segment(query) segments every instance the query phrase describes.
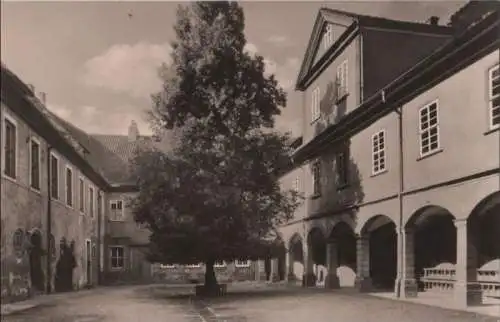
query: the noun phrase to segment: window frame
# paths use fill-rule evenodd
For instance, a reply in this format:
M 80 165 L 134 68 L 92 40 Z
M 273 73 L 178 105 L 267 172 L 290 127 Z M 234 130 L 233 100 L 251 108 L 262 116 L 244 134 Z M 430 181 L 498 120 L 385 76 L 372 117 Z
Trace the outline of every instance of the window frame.
M 321 162 L 318 158 L 312 162 L 311 166 L 312 176 L 312 194 L 313 196 L 317 196 L 321 195 Z
M 318 86 L 312 90 L 311 95 L 311 123 L 313 123 L 317 121 L 320 117 L 320 91 L 320 87 Z
M 78 205 L 78 210 L 81 212 L 79 213 L 85 214 L 85 200 L 86 202 L 85 193 L 85 179 L 84 177 L 80 175 L 79 177 L 78 184 L 78 200 L 79 198 Z
M 29 183 L 30 189 L 35 190 L 33 191 L 40 192 L 41 190 L 41 144 L 39 139 L 34 136 L 30 136 L 29 147 Z M 38 158 L 37 163 L 38 161 L 38 187 L 34 187 L 33 184 L 33 154 L 32 156 L 33 150 L 33 143 L 37 144 L 38 146 Z
M 214 266 L 214 268 L 223 268 L 227 266 L 227 264 L 224 260 L 222 261 L 215 261 Z M 220 264 L 216 263 L 218 262 L 222 262 Z
M 435 153 L 441 149 L 440 130 L 439 104 L 439 100 L 437 99 L 426 104 L 418 109 L 418 126 L 419 144 L 419 148 L 420 158 L 426 157 Z M 436 124 L 431 126 L 430 123 L 430 107 L 434 105 L 436 106 Z M 422 124 L 423 126 L 422 117 L 422 111 L 426 109 L 428 110 L 427 115 L 429 117 L 428 124 L 429 122 L 428 128 L 422 130 Z M 428 142 L 429 150 L 423 154 L 423 147 L 424 149 L 422 137 L 425 132 L 429 132 L 429 138 L 428 136 L 429 144 Z M 431 149 L 431 135 L 430 133 L 433 128 L 436 128 L 437 144 L 436 148 Z
M 49 175 L 50 185 L 50 189 L 49 193 L 51 200 L 55 200 L 60 201 L 61 199 L 60 192 L 60 176 L 59 178 L 60 172 L 60 168 L 61 164 L 60 162 L 60 158 L 56 153 L 51 151 L 50 154 L 50 171 Z M 53 167 L 52 163 L 54 158 L 57 162 L 57 165 L 56 170 L 57 176 L 56 180 L 57 194 L 56 198 L 54 198 L 53 191 Z
M 126 262 L 125 264 L 126 259 L 125 246 L 121 245 L 110 245 L 109 248 L 109 254 L 110 266 L 110 270 L 115 271 L 120 271 L 125 270 L 126 266 Z M 122 249 L 122 257 L 121 255 L 122 262 L 122 266 L 118 267 L 119 266 L 113 266 L 113 258 L 120 258 L 117 256 L 113 256 L 113 249 Z
M 247 268 L 251 266 L 251 260 L 247 259 L 248 260 L 236 260 L 234 261 L 235 267 L 240 268 Z M 245 262 L 245 264 L 242 264 L 238 262 Z
M 297 174 L 294 179 L 293 186 L 293 190 L 298 193 L 299 191 L 300 193 L 300 178 L 298 174 Z
M 88 188 L 88 203 L 89 215 L 91 218 L 95 218 L 95 214 L 96 210 L 95 208 L 96 204 L 95 199 L 95 189 L 93 185 L 89 183 Z
M 109 220 L 112 221 L 117 222 L 121 222 L 125 221 L 124 208 L 125 208 L 124 205 L 123 199 L 112 199 L 110 200 L 109 201 L 109 209 L 110 213 Z M 115 219 L 118 217 L 114 216 L 111 216 L 112 213 L 113 215 L 117 212 L 115 211 L 113 211 L 112 206 L 113 203 L 116 203 L 118 206 L 118 202 L 120 202 L 122 206 L 121 210 L 121 214 L 120 219 Z
M 17 120 L 6 111 L 4 110 L 2 121 L 2 137 L 1 147 L 2 151 L 1 166 L 1 172 L 2 176 L 10 180 L 16 181 L 18 176 L 19 150 L 19 131 L 18 124 Z M 7 156 L 6 152 L 7 142 L 7 137 L 6 133 L 7 129 L 7 121 L 14 127 L 14 136 L 15 134 L 14 143 L 14 166 L 13 170 L 15 174 L 12 176 L 6 173 L 7 165 Z
M 173 264 L 160 264 L 160 268 L 163 269 L 171 269 L 175 268 L 175 265 Z
M 337 179 L 337 189 L 341 189 L 349 185 L 350 182 L 349 178 L 350 179 L 349 175 L 350 175 L 349 163 L 348 161 L 350 157 L 348 147 L 343 147 L 342 149 L 338 151 L 335 155 L 335 171 Z M 342 175 L 339 168 L 341 163 L 343 164 L 343 170 Z M 341 182 L 341 178 L 343 178 L 346 180 L 342 181 Z M 342 160 L 342 162 L 339 161 Z
M 493 92 L 493 74 L 495 71 L 498 72 L 498 76 L 497 76 L 500 80 L 500 64 L 497 63 L 497 64 L 489 69 L 488 74 L 488 98 L 489 100 L 488 105 L 488 109 L 489 129 L 491 130 L 495 130 L 500 128 L 500 119 L 497 124 L 493 124 L 494 119 L 493 115 L 494 110 L 498 110 L 499 116 L 500 114 L 500 105 L 495 107 L 493 104 L 494 99 L 500 97 L 500 94 L 494 95 Z
M 184 266 L 187 268 L 201 268 L 201 263 L 197 263 L 199 264 L 188 264 Z
M 337 101 L 338 101 L 344 98 L 348 93 L 348 59 L 344 59 L 337 67 L 336 72 L 337 84 L 336 93 L 337 97 Z
M 333 39 L 333 27 L 331 24 L 327 23 L 325 27 L 325 30 L 322 38 L 323 42 L 323 47 L 325 50 L 329 48 L 331 46 Z
M 65 203 L 67 207 L 73 208 L 74 206 L 74 173 L 73 169 L 69 164 L 65 165 L 64 179 L 65 183 Z M 71 204 L 68 203 L 69 199 L 68 198 L 68 171 L 69 170 L 71 174 L 71 182 L 70 186 L 71 192 Z
M 387 171 L 387 166 L 386 155 L 387 157 L 386 148 L 386 129 L 381 129 L 383 130 L 378 131 L 372 135 L 371 139 L 372 147 L 372 175 L 377 175 Z M 378 170 L 376 170 L 376 164 L 375 156 L 378 156 Z M 383 148 L 380 148 L 381 141 L 380 140 L 380 135 L 382 136 Z M 383 160 L 384 165 L 382 169 L 380 166 L 380 160 Z M 380 156 L 383 155 L 383 157 Z

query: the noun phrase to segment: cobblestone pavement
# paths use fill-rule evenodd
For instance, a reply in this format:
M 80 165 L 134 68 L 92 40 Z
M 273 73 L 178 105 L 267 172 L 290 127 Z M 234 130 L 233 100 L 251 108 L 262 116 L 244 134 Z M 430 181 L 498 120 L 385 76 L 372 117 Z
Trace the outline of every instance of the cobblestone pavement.
M 53 322 L 109 322 L 113 321 L 184 322 L 298 322 L 392 322 L 443 322 L 447 321 L 470 322 L 478 321 L 487 322 L 500 322 L 498 318 L 482 316 L 464 312 L 448 310 L 404 302 L 385 299 L 351 292 L 278 286 L 260 285 L 234 285 L 229 287 L 229 293 L 224 297 L 212 299 L 193 299 L 192 286 L 173 287 L 169 286 L 120 287 L 107 289 L 100 289 L 84 295 L 59 299 L 36 308 L 2 318 L 2 322 L 26 322 L 30 321 Z
M 472 313 L 450 310 L 399 301 L 380 298 L 353 292 L 318 290 L 318 289 L 292 289 L 282 287 L 282 289 L 272 289 L 250 292 L 240 292 L 235 290 L 223 298 L 199 301 L 198 305 L 204 307 L 203 315 L 206 321 L 215 322 L 279 322 L 283 321 L 292 322 L 365 322 L 443 322 L 447 321 L 470 322 L 478 321 L 487 322 L 500 322 L 498 318 L 477 315 Z
M 25 311 L 2 317 L 1 322 L 29 322 L 33 321 L 48 322 L 137 322 L 143 321 L 148 322 L 198 322 L 203 321 L 189 301 L 187 294 L 191 288 L 182 289 L 183 296 L 177 296 L 178 288 L 170 288 L 166 291 L 161 292 L 155 291 L 155 287 L 122 287 L 99 289 L 81 296 L 70 296 L 66 299 L 60 298 Z M 166 297 L 173 297 L 167 301 Z

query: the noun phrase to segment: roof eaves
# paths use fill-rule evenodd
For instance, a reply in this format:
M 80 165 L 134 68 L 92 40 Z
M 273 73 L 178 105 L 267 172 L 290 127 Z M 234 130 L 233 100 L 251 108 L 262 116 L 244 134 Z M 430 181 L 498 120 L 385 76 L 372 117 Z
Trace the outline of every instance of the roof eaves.
M 6 66 L 2 64 L 2 94 L 5 86 L 9 86 L 10 81 L 10 87 L 9 95 L 17 96 L 16 102 L 21 105 L 16 108 L 12 107 L 13 112 L 17 114 L 32 127 L 42 129 L 41 133 L 50 145 L 54 146 L 69 154 L 67 155 L 77 166 L 81 166 L 84 171 L 97 182 L 96 183 L 107 188 L 109 184 L 100 173 L 93 168 L 91 164 L 81 156 L 60 132 L 54 126 L 48 118 L 47 115 L 37 108 L 29 97 L 33 94 L 26 84 Z M 21 113 L 19 109 L 23 109 L 25 113 Z

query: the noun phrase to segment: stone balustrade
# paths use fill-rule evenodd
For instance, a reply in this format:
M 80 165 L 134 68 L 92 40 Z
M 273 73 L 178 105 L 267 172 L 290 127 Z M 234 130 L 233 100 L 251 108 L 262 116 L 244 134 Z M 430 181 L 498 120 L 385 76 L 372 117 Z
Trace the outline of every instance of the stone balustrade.
M 432 291 L 445 292 L 452 291 L 456 280 L 455 275 L 455 269 L 454 264 L 448 263 L 442 263 L 432 268 L 424 268 L 424 275 L 421 279 L 424 285 L 424 291 Z
M 500 259 L 496 259 L 485 264 L 478 270 L 478 280 L 481 286 L 484 295 L 489 296 L 500 297 Z
M 424 291 L 443 292 L 447 292 L 452 291 L 456 281 L 455 274 L 455 265 L 450 263 L 442 263 L 434 267 L 424 269 L 424 274 L 420 281 L 424 284 Z M 500 297 L 500 258 L 489 262 L 481 267 L 477 272 L 477 280 L 480 285 L 484 295 L 489 296 Z

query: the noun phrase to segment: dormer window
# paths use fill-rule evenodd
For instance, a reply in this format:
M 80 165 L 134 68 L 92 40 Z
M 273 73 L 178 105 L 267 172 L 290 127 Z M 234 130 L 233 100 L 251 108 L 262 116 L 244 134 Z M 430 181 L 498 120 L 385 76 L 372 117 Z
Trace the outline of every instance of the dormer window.
M 327 24 L 325 30 L 323 37 L 323 43 L 324 49 L 328 49 L 331 44 L 333 39 L 333 33 L 332 26 L 331 24 Z

